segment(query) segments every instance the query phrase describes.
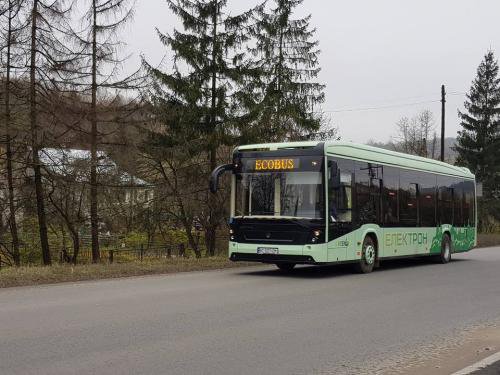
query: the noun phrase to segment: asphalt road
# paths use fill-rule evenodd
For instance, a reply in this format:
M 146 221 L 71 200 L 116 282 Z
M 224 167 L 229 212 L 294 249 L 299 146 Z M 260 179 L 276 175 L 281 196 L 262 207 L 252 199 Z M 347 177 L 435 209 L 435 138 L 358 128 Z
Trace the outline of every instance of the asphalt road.
M 497 362 L 485 368 L 472 373 L 471 375 L 499 375 L 500 373 L 500 362 Z
M 301 268 L 291 275 L 285 275 L 268 266 L 183 274 L 0 290 L 0 374 L 269 374 L 353 373 L 374 371 L 378 362 L 402 350 L 418 350 L 425 344 L 444 337 L 472 324 L 494 320 L 500 317 L 500 248 L 487 248 L 456 256 L 449 265 L 434 264 L 427 261 L 402 261 L 386 263 L 380 270 L 368 275 L 351 274 L 346 267 Z

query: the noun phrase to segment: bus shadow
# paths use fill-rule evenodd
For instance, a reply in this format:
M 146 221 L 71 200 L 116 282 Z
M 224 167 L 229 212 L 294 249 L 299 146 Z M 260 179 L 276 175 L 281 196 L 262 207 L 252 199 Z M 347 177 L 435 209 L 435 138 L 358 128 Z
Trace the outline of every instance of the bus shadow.
M 419 267 L 437 265 L 443 265 L 437 261 L 431 259 L 427 257 L 421 257 L 419 258 L 397 259 L 393 259 L 385 260 L 381 263 L 381 267 L 377 271 L 406 268 Z M 469 259 L 452 259 L 450 263 L 459 263 L 465 261 L 469 261 Z
M 353 264 L 342 264 L 338 265 L 312 266 L 299 266 L 291 271 L 282 271 L 278 269 L 253 270 L 239 273 L 239 275 L 250 276 L 265 276 L 291 278 L 306 278 L 306 279 L 339 277 L 351 275 L 356 275 Z M 409 268 L 443 265 L 437 262 L 427 258 L 412 258 L 410 259 L 394 259 L 381 262 L 381 266 L 374 271 L 378 273 L 381 272 Z M 471 261 L 468 259 L 452 259 L 450 264 Z
M 336 277 L 345 276 L 353 273 L 353 265 L 345 264 L 343 265 L 313 266 L 303 265 L 305 266 L 299 266 L 291 271 L 282 271 L 276 268 L 261 270 L 255 270 L 239 273 L 239 275 L 250 276 L 265 276 L 291 278 L 308 278 L 306 279 L 319 278 Z

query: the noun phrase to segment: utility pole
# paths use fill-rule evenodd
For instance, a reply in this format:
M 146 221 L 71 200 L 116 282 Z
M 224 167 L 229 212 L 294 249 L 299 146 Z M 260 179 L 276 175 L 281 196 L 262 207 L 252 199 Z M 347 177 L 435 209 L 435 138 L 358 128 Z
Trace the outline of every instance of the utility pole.
M 441 85 L 441 102 L 442 106 L 441 113 L 441 151 L 440 160 L 444 162 L 444 157 L 445 137 L 445 110 L 446 96 L 445 85 Z

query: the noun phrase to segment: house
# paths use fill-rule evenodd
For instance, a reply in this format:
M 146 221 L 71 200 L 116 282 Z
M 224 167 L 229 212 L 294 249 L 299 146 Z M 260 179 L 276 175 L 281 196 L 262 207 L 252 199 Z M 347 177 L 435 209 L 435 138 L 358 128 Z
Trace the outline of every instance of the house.
M 98 162 L 97 171 L 99 179 L 99 185 L 105 187 L 108 192 L 112 192 L 120 203 L 125 203 L 126 205 L 148 207 L 154 198 L 154 185 L 126 171 L 121 167 L 104 151 L 101 150 L 97 152 Z M 70 178 L 76 183 L 89 184 L 90 178 L 90 158 L 91 154 L 89 150 L 57 148 L 44 148 L 40 150 L 40 160 L 48 173 L 52 173 L 57 176 L 62 176 Z

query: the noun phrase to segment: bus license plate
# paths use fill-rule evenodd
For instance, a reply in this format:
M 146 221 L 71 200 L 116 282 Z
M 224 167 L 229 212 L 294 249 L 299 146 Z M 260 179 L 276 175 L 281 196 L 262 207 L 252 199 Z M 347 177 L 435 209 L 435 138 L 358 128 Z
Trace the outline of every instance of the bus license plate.
M 262 247 L 258 247 L 257 250 L 257 254 L 274 254 L 274 255 L 278 254 L 278 248 Z

